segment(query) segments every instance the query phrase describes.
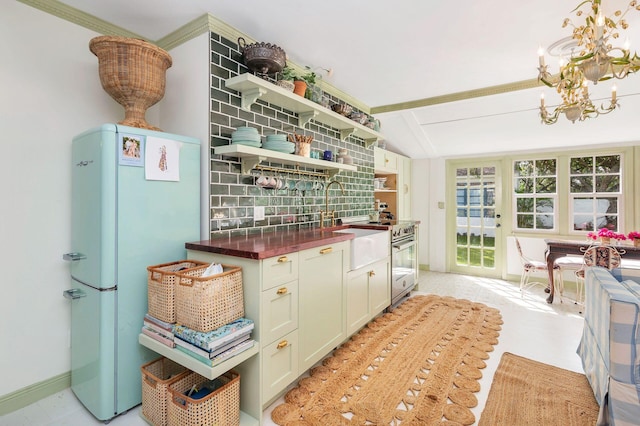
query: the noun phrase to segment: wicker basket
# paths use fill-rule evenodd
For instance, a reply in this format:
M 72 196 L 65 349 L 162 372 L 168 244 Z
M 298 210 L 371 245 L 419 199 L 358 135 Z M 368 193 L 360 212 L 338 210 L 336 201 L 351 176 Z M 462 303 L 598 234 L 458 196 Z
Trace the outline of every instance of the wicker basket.
M 125 108 L 125 118 L 119 124 L 135 127 L 156 130 L 161 130 L 147 123 L 145 117 L 146 110 L 158 102 L 164 97 L 166 80 L 166 71 L 172 64 L 171 56 L 164 50 L 150 43 L 138 39 L 115 36 L 100 36 L 91 39 L 89 46 L 91 52 L 98 56 L 99 66 L 99 76 L 103 89 L 115 100 Z
M 181 279 L 176 287 L 176 319 L 177 323 L 197 331 L 209 332 L 244 316 L 244 306 L 242 276 L 242 271 L 240 267 L 229 265 L 223 265 L 222 273 L 201 278 L 202 273 L 206 270 L 206 265 L 178 273 Z
M 170 400 L 168 404 L 168 426 L 206 425 L 227 426 L 236 426 L 240 424 L 240 375 L 236 372 L 231 370 L 218 378 L 224 383 L 221 387 L 200 399 L 193 399 L 184 395 L 195 385 L 201 385 L 209 380 L 193 372 L 170 385 Z
M 163 357 L 145 364 L 141 367 L 142 379 L 142 413 L 145 419 L 151 422 L 156 426 L 166 426 L 168 417 L 168 405 L 171 400 L 171 395 L 169 391 L 169 386 L 175 382 L 187 376 L 191 371 L 169 359 Z
M 176 323 L 175 304 L 175 288 L 179 280 L 178 271 L 188 274 L 190 273 L 187 269 L 208 265 L 206 262 L 187 260 L 168 263 L 147 267 L 148 275 L 148 313 L 152 316 L 165 322 L 172 323 Z

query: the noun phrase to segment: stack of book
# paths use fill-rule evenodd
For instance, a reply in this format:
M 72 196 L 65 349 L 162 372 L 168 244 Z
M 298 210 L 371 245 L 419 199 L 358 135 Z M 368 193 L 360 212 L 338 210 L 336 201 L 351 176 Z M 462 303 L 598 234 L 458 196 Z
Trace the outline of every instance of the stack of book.
M 175 348 L 212 367 L 220 363 L 225 360 L 253 347 L 255 341 L 250 338 L 254 325 L 252 320 L 245 318 L 241 318 L 210 332 L 201 332 L 179 325 L 175 325 L 173 329 Z
M 173 330 L 174 324 L 165 322 L 152 316 L 147 313 L 143 319 L 142 333 L 172 348 L 175 347 Z

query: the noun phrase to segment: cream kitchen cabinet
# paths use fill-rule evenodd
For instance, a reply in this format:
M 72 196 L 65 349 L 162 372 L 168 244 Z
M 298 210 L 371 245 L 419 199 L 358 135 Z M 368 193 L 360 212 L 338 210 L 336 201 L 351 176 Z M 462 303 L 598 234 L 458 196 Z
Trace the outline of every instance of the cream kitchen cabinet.
M 374 193 L 375 199 L 388 205 L 388 211 L 392 213 L 397 220 L 407 220 L 411 219 L 411 159 L 402 155 L 374 147 L 374 161 L 375 177 L 382 177 L 386 178 L 386 183 L 385 188 L 378 189 L 374 189 Z
M 411 205 L 411 176 L 412 172 L 411 165 L 411 159 L 403 156 L 398 156 L 398 161 L 397 190 L 397 204 L 398 210 L 397 212 L 399 220 L 408 220 L 412 218 Z
M 345 241 L 302 251 L 299 252 L 299 365 L 300 371 L 304 372 L 346 339 L 346 273 L 349 263 L 349 242 Z
M 374 168 L 376 172 L 391 173 L 396 173 L 398 169 L 398 154 L 386 150 L 378 147 L 374 147 Z
M 253 259 L 212 253 L 196 250 L 186 250 L 190 259 L 234 265 L 242 267 L 245 316 L 254 320 L 255 327 L 251 337 L 258 342 L 259 350 L 257 354 L 232 367 L 241 374 L 241 410 L 256 419 L 261 419 L 263 409 L 273 402 L 280 394 L 304 372 L 346 339 L 346 273 L 350 254 L 349 241 L 344 241 L 264 259 Z
M 390 276 L 391 272 L 390 257 L 386 258 L 347 273 L 347 334 L 349 336 L 356 332 L 373 318 L 390 305 Z

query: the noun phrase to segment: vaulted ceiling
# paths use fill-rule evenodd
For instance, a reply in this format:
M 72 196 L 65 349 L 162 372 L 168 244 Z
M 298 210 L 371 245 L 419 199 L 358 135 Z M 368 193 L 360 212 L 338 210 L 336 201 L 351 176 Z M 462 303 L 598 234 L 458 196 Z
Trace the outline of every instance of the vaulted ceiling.
M 640 74 L 616 82 L 621 108 L 608 115 L 573 124 L 562 117 L 554 126 L 541 124 L 538 115 L 540 93 L 545 92 L 547 106 L 560 102 L 554 90 L 536 85 L 537 50 L 570 35 L 570 29 L 561 27 L 563 21 L 578 4 L 577 0 L 541 0 L 533 2 L 520 2 L 503 0 L 459 1 L 407 0 L 396 2 L 385 0 L 326 0 L 322 2 L 291 0 L 242 0 L 236 1 L 192 0 L 112 0 L 99 2 L 90 0 L 61 0 L 66 4 L 151 40 L 158 40 L 207 12 L 255 40 L 273 43 L 283 48 L 294 63 L 333 70 L 332 76 L 323 75 L 324 80 L 369 106 L 382 123 L 382 131 L 391 149 L 414 158 L 471 156 L 616 144 L 637 144 L 638 138 L 637 113 L 640 109 Z M 627 17 L 630 27 L 625 33 L 631 42 L 631 50 L 640 49 L 640 11 L 630 11 Z M 595 103 L 607 102 L 612 84 L 604 82 L 590 89 Z M 628 2 L 623 0 L 603 0 L 604 11 L 625 9 Z M 546 60 L 554 71 L 558 67 L 548 55 Z

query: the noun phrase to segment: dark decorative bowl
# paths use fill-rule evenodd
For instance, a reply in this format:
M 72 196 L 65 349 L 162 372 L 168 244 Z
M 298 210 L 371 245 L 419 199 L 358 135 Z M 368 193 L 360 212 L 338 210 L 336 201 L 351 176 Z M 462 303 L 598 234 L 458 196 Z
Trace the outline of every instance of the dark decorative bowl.
M 335 112 L 346 117 L 347 115 L 348 117 L 352 110 L 352 106 L 345 104 L 335 104 L 331 107 L 334 112 Z

